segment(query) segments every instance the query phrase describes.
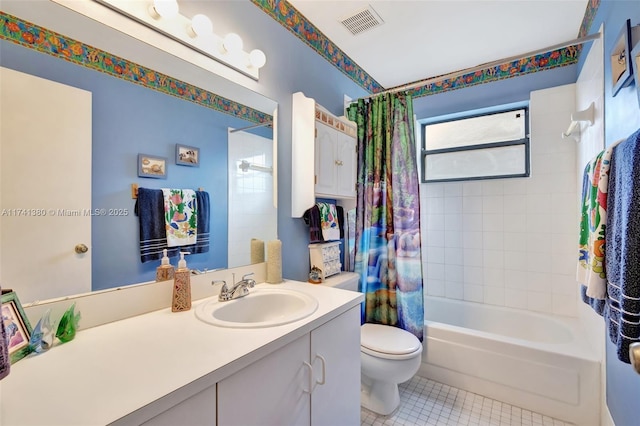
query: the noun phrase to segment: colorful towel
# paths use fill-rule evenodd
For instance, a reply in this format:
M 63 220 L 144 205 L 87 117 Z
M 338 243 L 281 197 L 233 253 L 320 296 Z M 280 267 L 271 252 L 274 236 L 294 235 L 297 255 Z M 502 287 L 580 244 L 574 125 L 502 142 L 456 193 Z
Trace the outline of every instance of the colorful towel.
M 577 280 L 586 287 L 586 294 L 589 298 L 602 300 L 606 298 L 606 289 L 607 283 L 605 265 L 605 237 L 607 218 L 607 196 L 609 176 L 613 147 L 610 147 L 600 153 L 586 165 L 584 172 L 581 205 L 581 214 L 578 263 L 577 270 Z
M 190 189 L 169 189 L 163 188 L 166 234 L 167 242 L 168 247 L 182 246 L 195 244 L 197 240 L 197 207 L 195 191 Z
M 608 213 L 606 235 L 607 244 L 606 267 L 608 284 L 606 305 L 604 315 L 608 327 L 610 340 L 616 347 L 617 356 L 621 361 L 629 363 L 629 343 L 640 341 L 640 129 L 613 149 L 608 192 Z
M 338 220 L 337 212 L 335 204 L 327 203 L 316 203 L 320 211 L 320 217 L 322 232 L 322 234 L 324 241 L 331 241 L 340 240 L 340 230 Z

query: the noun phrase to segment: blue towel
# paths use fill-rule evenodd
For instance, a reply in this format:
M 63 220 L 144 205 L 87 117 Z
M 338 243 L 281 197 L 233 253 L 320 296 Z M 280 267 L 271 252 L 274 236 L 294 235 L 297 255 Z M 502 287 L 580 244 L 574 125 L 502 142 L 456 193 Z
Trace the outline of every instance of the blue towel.
M 168 247 L 167 243 L 163 191 L 158 189 L 139 188 L 137 200 L 135 206 L 135 214 L 139 217 L 140 233 L 140 251 L 142 263 L 162 259 L 163 249 L 167 249 L 167 257 L 173 257 L 178 256 L 181 250 L 192 254 L 209 252 L 210 232 L 210 198 L 208 193 L 204 191 L 196 191 L 197 215 L 198 226 L 196 244 L 178 247 Z
M 606 233 L 606 246 L 607 296 L 604 316 L 608 326 L 610 340 L 617 348 L 617 356 L 621 361 L 629 363 L 629 344 L 640 340 L 640 129 L 626 140 L 615 147 L 612 156 L 608 190 L 608 213 Z
M 177 256 L 182 247 L 175 247 L 169 248 L 167 245 L 163 190 L 158 189 L 138 188 L 138 197 L 135 206 L 135 213 L 139 219 L 140 248 L 141 260 L 142 263 L 161 259 L 163 254 L 163 249 L 167 249 L 167 255 L 170 257 Z
M 181 247 L 181 251 L 186 251 L 193 254 L 198 253 L 205 253 L 209 251 L 210 233 L 210 198 L 208 193 L 204 191 L 196 191 L 197 219 L 197 238 L 195 244 Z

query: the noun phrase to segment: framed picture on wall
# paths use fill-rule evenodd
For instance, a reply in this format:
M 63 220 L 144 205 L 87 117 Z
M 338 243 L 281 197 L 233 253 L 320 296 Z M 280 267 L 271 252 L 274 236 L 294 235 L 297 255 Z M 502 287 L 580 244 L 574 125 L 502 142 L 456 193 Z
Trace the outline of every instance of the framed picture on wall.
M 634 76 L 636 91 L 638 98 L 639 108 L 640 106 L 640 41 L 631 52 L 631 60 L 633 68 L 633 72 Z
M 2 319 L 6 336 L 6 339 L 10 361 L 12 364 L 23 358 L 31 352 L 29 341 L 32 333 L 32 329 L 27 317 L 24 312 L 17 295 L 13 290 L 2 294 L 1 299 L 1 305 Z
M 199 152 L 199 148 L 180 144 L 176 144 L 176 164 L 195 167 L 199 167 L 200 161 Z
M 138 176 L 141 177 L 154 178 L 167 179 L 167 158 L 163 157 L 145 154 L 138 154 Z
M 610 53 L 610 63 L 612 83 L 612 95 L 615 96 L 621 88 L 626 86 L 631 80 L 632 75 L 631 52 L 631 26 L 629 18 L 623 26 Z

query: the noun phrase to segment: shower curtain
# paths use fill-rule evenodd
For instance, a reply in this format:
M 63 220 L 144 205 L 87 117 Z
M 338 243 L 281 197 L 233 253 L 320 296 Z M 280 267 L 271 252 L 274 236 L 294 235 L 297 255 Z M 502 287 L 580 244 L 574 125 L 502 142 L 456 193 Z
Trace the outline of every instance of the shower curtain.
M 362 322 L 385 324 L 399 327 L 412 333 L 422 340 L 424 324 L 424 308 L 420 235 L 419 184 L 417 167 L 412 98 L 407 93 L 381 94 L 368 100 L 361 99 L 348 109 L 349 118 L 358 124 L 357 144 L 358 162 L 356 224 L 356 249 L 355 272 L 359 274 L 359 290 L 366 294 L 362 310 Z

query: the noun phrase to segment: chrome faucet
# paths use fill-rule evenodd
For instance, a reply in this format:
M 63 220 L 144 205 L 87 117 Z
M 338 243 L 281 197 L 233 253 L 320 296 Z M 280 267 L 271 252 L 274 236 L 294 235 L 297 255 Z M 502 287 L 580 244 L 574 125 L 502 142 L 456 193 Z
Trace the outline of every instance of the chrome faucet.
M 254 279 L 248 278 L 254 273 L 250 273 L 243 276 L 241 281 L 236 283 L 230 288 L 228 287 L 226 282 L 224 280 L 218 298 L 219 301 L 227 301 L 239 298 L 246 296 L 249 292 L 248 288 L 254 287 L 256 283 Z M 213 281 L 212 284 L 213 284 L 218 281 Z M 233 280 L 235 281 L 235 277 Z

